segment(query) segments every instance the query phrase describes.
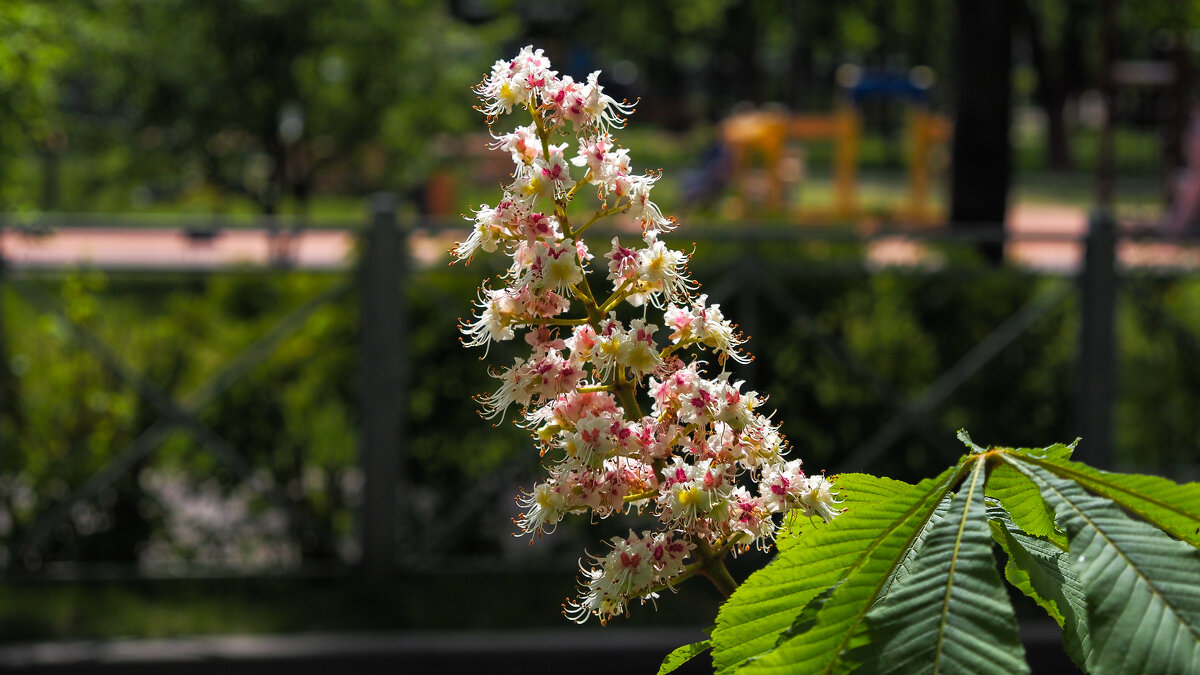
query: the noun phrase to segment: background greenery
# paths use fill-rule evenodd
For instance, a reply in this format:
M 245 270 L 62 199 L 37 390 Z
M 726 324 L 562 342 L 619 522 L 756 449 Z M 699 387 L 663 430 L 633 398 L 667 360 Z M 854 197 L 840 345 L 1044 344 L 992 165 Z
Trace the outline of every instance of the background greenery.
M 811 470 L 847 468 L 840 461 L 896 414 L 895 399 L 911 399 L 1034 295 L 1071 281 L 977 267 L 966 254 L 943 272 L 865 272 L 850 248 L 837 251 L 815 245 L 735 247 L 699 243 L 694 272 L 718 293 L 752 261 L 766 292 L 741 279 L 734 298 L 715 298 L 750 333 L 756 362 L 737 374 L 766 395 L 795 451 Z M 70 316 L 112 344 L 128 362 L 175 396 L 184 397 L 222 364 L 302 301 L 344 280 L 340 275 L 247 273 L 171 278 L 90 273 L 12 281 L 4 299 L 5 325 L 31 327 L 9 333 L 18 414 L 5 430 L 7 545 L 17 540 L 33 518 L 119 453 L 157 414 L 74 343 L 58 319 L 30 305 L 19 287 L 35 285 L 60 297 Z M 417 542 L 435 541 L 414 568 L 471 569 L 471 560 L 487 560 L 501 569 L 535 568 L 567 574 L 580 548 L 621 529 L 610 522 L 597 529 L 571 524 L 532 547 L 511 538 L 512 494 L 537 476 L 537 458 L 524 431 L 505 423 L 496 428 L 475 416 L 467 397 L 492 387 L 478 355 L 461 349 L 453 325 L 469 304 L 480 268 L 434 267 L 418 271 L 409 284 L 409 390 L 404 457 L 412 494 L 408 536 Z M 200 418 L 282 486 L 300 513 L 283 536 L 300 548 L 281 568 L 312 569 L 314 564 L 352 560 L 356 461 L 357 298 L 351 293 L 317 311 L 295 335 L 203 411 Z M 1195 470 L 1191 442 L 1200 431 L 1191 407 L 1200 391 L 1189 363 L 1200 283 L 1189 279 L 1136 281 L 1137 300 L 1119 307 L 1118 463 L 1121 468 L 1162 472 L 1182 480 Z M 968 425 L 978 440 L 1025 446 L 1040 438 L 1069 436 L 1073 427 L 1077 309 L 1071 298 L 1047 315 L 933 412 L 935 431 L 950 439 L 955 428 Z M 245 484 L 182 431 L 92 504 L 99 526 L 78 512 L 55 536 L 34 569 L 54 570 L 53 561 L 127 561 L 153 572 L 167 558 L 262 573 L 249 553 L 208 560 L 181 546 L 165 551 L 149 545 L 182 537 L 146 480 L 157 472 L 216 482 L 227 497 Z M 926 437 L 910 432 L 870 466 L 884 475 L 914 480 L 946 460 Z M 108 627 L 63 618 L 63 603 L 46 605 L 49 617 L 9 636 L 41 630 L 108 634 Z M 10 589 L 15 600 L 0 612 L 17 617 L 48 584 L 25 582 Z M 119 607 L 142 602 L 113 589 L 70 591 Z M 186 607 L 191 585 L 154 584 L 152 598 L 179 592 Z M 261 516 L 270 505 L 261 487 L 248 502 Z M 499 344 L 488 363 L 503 363 L 516 351 Z M 772 296 L 788 297 L 799 313 L 782 314 Z M 451 524 L 447 519 L 469 499 L 477 506 Z M 214 540 L 264 535 L 210 532 Z M 271 625 L 273 609 L 245 625 Z M 294 626 L 282 609 L 276 628 Z M 331 581 L 334 596 L 348 590 Z M 1151 369 L 1162 377 L 1138 377 Z M 193 629 L 208 630 L 198 617 Z
M 716 122 L 736 109 L 774 104 L 812 113 L 831 109 L 837 101 L 836 70 L 847 63 L 904 74 L 917 65 L 933 68 L 933 109 L 950 113 L 955 5 L 949 0 L 810 2 L 711 0 L 681 2 L 494 0 L 219 0 L 199 4 L 182 0 L 66 0 L 54 3 L 5 2 L 0 13 L 0 209 L 86 211 L 327 212 L 357 204 L 343 198 L 384 188 L 418 195 L 433 170 L 458 168 L 478 154 L 483 141 L 469 89 L 499 56 L 531 42 L 545 48 L 560 70 L 578 75 L 601 68 L 614 96 L 640 101 L 636 136 L 625 139 L 648 167 L 663 166 L 654 148 L 673 148 L 682 136 L 689 141 L 669 154 L 678 165 L 695 166 Z M 1011 31 L 1015 43 L 1013 144 L 1017 173 L 1083 171 L 1094 167 L 1097 148 L 1093 91 L 1098 84 L 1099 6 L 1079 0 L 1016 4 Z M 1127 180 L 1124 186 L 1135 195 L 1161 195 L 1180 151 L 1162 122 L 1173 102 L 1162 89 L 1128 87 L 1118 100 L 1117 166 L 1125 177 L 1151 176 L 1149 188 Z M 1187 73 L 1197 65 L 1197 3 L 1183 2 L 1151 7 L 1123 6 L 1117 16 L 1115 59 L 1175 62 Z M 895 174 L 904 167 L 906 104 L 894 100 L 866 103 L 862 166 Z M 815 177 L 827 173 L 830 147 L 813 143 L 805 157 Z M 1063 127 L 1063 140 L 1048 132 Z
M 72 270 L 7 278 L 0 291 L 4 349 L 0 367 L 0 640 L 238 630 L 486 625 L 559 621 L 552 604 L 529 609 L 529 598 L 567 596 L 578 551 L 624 526 L 571 524 L 532 548 L 510 536 L 514 491 L 533 482 L 539 463 L 523 430 L 478 420 L 467 398 L 492 388 L 485 364 L 459 346 L 455 320 L 467 314 L 486 264 L 447 269 L 438 262 L 410 278 L 405 464 L 409 487 L 405 545 L 413 568 L 426 570 L 383 599 L 342 580 L 59 582 L 21 580 L 22 573 L 69 576 L 100 562 L 148 572 L 295 574 L 355 560 L 354 514 L 363 478 L 356 468 L 358 397 L 357 295 L 352 291 L 318 310 L 295 335 L 199 413 L 202 421 L 259 469 L 247 480 L 230 471 L 188 433 L 178 432 L 109 489 L 74 510 L 33 557 L 11 550 L 36 520 L 156 422 L 158 413 L 75 342 L 66 324 L 28 301 L 39 288 L 154 383 L 183 400 L 232 357 L 304 301 L 350 279 L 345 274 L 244 271 L 207 275 L 133 274 Z M 747 104 L 823 112 L 836 105 L 835 71 L 844 63 L 902 71 L 928 64 L 937 74 L 932 106 L 949 114 L 954 4 L 948 0 L 839 2 L 435 0 L 67 0 L 0 3 L 0 208 L 6 224 L 22 225 L 49 211 L 221 215 L 249 225 L 261 214 L 279 214 L 308 225 L 362 221 L 363 196 L 379 190 L 399 192 L 407 215 L 431 208 L 431 177 L 451 177 L 451 215 L 494 198 L 508 168 L 479 159 L 486 137 L 469 90 L 494 61 L 531 42 L 547 49 L 558 69 L 578 76 L 602 68 L 615 96 L 642 102 L 622 140 L 640 168 L 666 169 L 655 196 L 666 211 L 692 221 L 738 226 L 718 199 L 699 209 L 683 199 L 724 117 Z M 1015 309 L 1072 280 L 984 267 L 966 250 L 942 249 L 948 268 L 875 271 L 858 245 L 708 242 L 698 239 L 693 273 L 749 334 L 756 361 L 738 374 L 767 396 L 792 444 L 811 470 L 832 469 L 896 414 L 895 403 L 918 395 Z M 1090 205 L 1098 141 L 1084 110 L 1098 79 L 1097 3 L 1051 0 L 1027 5 L 1029 19 L 1015 28 L 1013 204 Z M 1116 435 L 1118 468 L 1196 478 L 1200 281 L 1166 275 L 1127 282 L 1117 314 L 1120 350 Z M 1073 437 L 1078 311 L 1071 297 L 983 369 L 931 415 L 943 436 L 967 426 L 980 442 L 1035 446 Z M 1166 183 L 1160 94 L 1142 91 L 1124 99 L 1116 137 L 1119 206 L 1150 220 L 1161 214 Z M 881 213 L 905 197 L 903 104 L 893 102 L 864 108 L 860 193 L 867 212 Z M 1117 58 L 1197 61 L 1195 1 L 1150 7 L 1124 3 L 1118 18 Z M 869 467 L 872 472 L 915 480 L 946 461 L 927 437 L 911 432 Z M 429 612 L 429 599 L 455 583 L 534 591 L 470 611 Z M 818 142 L 803 149 L 809 176 L 794 198 L 804 204 L 829 202 L 832 147 Z M 711 597 L 664 600 L 661 615 L 635 609 L 635 621 L 686 621 Z M 545 571 L 547 590 L 525 577 L 468 575 L 482 565 Z M 1051 152 L 1047 119 L 1065 113 L 1069 140 L 1065 161 Z M 1065 109 L 1048 104 L 1043 89 L 1062 88 Z M 518 352 L 500 344 L 487 363 L 503 363 Z M 739 577 L 763 562 L 749 555 L 740 560 Z M 1035 64 L 1037 44 L 1050 58 Z M 460 576 L 427 574 L 435 566 Z

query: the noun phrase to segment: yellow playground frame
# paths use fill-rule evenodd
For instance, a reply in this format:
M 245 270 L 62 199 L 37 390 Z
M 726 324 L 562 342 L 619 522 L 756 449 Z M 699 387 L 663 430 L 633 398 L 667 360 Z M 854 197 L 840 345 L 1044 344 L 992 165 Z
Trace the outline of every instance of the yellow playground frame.
M 859 108 L 842 101 L 831 114 L 798 114 L 770 111 L 752 111 L 731 116 L 721 124 L 720 135 L 731 155 L 730 183 L 734 188 L 736 209 L 743 215 L 754 211 L 747 202 L 745 184 L 755 168 L 755 158 L 760 159 L 762 168 L 766 170 L 766 195 L 759 209 L 765 214 L 784 215 L 789 180 L 784 169 L 786 144 L 796 141 L 832 140 L 834 144 L 833 173 L 833 193 L 832 209 L 796 208 L 785 214 L 799 222 L 841 222 L 858 220 L 867 214 L 860 208 L 857 193 L 858 163 L 862 124 Z M 952 129 L 951 122 L 944 116 L 932 112 L 923 106 L 910 106 L 906 133 L 907 149 L 908 200 L 889 217 L 924 225 L 940 222 L 941 214 L 936 213 L 930 203 L 930 178 L 934 150 L 948 142 Z

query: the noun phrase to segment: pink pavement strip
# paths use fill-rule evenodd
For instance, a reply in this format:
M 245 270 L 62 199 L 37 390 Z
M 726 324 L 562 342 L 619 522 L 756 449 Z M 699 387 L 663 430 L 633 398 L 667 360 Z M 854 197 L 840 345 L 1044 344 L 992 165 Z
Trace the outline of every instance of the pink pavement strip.
M 1018 267 L 1052 273 L 1073 274 L 1078 272 L 1083 263 L 1084 243 L 1088 227 L 1088 214 L 1086 208 L 1049 204 L 1017 204 L 1009 209 L 1006 229 L 1012 239 L 1005 244 L 1005 257 L 1008 262 Z M 1117 248 L 1117 262 L 1123 268 L 1146 267 L 1194 269 L 1200 266 L 1200 251 L 1194 246 L 1184 246 L 1173 242 L 1119 241 Z M 868 259 L 872 267 L 907 266 L 937 267 L 945 263 L 939 252 L 914 239 L 899 235 L 874 241 L 868 252 Z
M 225 230 L 205 238 L 190 238 L 182 229 L 96 228 L 79 229 L 63 228 L 48 234 L 34 234 L 10 230 L 0 234 L 0 246 L 7 262 L 14 267 L 32 269 L 79 265 L 102 268 L 153 269 L 204 269 L 242 266 L 262 266 L 271 263 L 272 242 L 268 232 L 261 230 Z M 355 239 L 350 231 L 310 230 L 294 235 L 281 235 L 277 242 L 287 241 L 286 249 L 294 267 L 313 269 L 338 269 L 352 264 Z
M 1019 238 L 1006 245 L 1006 257 L 1019 266 L 1048 271 L 1075 272 L 1081 268 L 1084 249 L 1083 242 L 1088 226 L 1088 214 L 1084 208 L 1056 205 L 1033 204 L 1015 206 L 1009 210 L 1008 231 Z M 1123 268 L 1146 267 L 1194 269 L 1200 265 L 1200 252 L 1194 245 L 1186 246 L 1171 242 L 1139 241 L 1118 241 L 1117 250 L 1118 265 Z M 1079 238 L 1079 242 L 1063 241 L 1019 241 L 1022 234 L 1032 235 L 1045 234 L 1062 235 Z M 1125 226 L 1118 224 L 1118 230 Z
M 180 228 L 112 228 L 61 228 L 45 234 L 8 229 L 0 232 L 0 252 L 9 265 L 20 270 L 83 266 L 105 269 L 211 269 L 266 266 L 272 263 L 272 238 L 266 229 L 224 229 L 209 237 L 190 237 Z M 1006 244 L 1006 258 L 1016 266 L 1056 273 L 1076 273 L 1082 262 L 1082 240 L 1087 228 L 1087 214 L 1084 208 L 1057 205 L 1019 204 L 1010 209 L 1007 229 L 1019 238 Z M 281 233 L 276 240 L 276 249 L 285 253 L 290 268 L 342 270 L 355 264 L 358 237 L 353 231 L 312 229 L 293 234 Z M 1117 249 L 1121 266 L 1200 267 L 1200 251 L 1172 243 L 1122 241 Z M 941 266 L 941 254 L 919 242 L 901 235 L 873 241 L 868 252 L 869 265 L 876 268 L 899 266 Z M 413 234 L 409 245 L 415 262 L 423 266 L 448 262 L 447 248 L 466 234 L 465 230 L 431 235 Z M 1064 235 L 1064 241 L 1020 241 L 1020 235 Z
M 1087 231 L 1087 212 L 1084 208 L 1056 205 L 1017 205 L 1009 209 L 1007 231 L 1019 239 L 1006 243 L 1005 257 L 1019 266 L 1050 271 L 1069 272 L 1077 271 L 1082 264 L 1083 250 L 1082 240 Z M 1080 241 L 1020 241 L 1019 236 L 1040 234 L 1077 237 Z

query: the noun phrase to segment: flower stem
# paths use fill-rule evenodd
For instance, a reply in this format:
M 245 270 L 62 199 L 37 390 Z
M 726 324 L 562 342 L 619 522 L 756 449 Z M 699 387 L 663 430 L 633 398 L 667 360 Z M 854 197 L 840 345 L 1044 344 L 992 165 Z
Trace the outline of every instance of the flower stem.
M 620 286 L 600 305 L 599 310 L 602 315 L 614 310 L 619 303 L 625 298 L 632 285 L 630 279 L 622 282 Z
M 659 491 L 648 491 L 640 493 L 627 495 L 622 499 L 626 503 L 633 503 L 647 499 L 655 498 L 659 495 Z
M 570 202 L 573 198 L 575 194 L 581 187 L 589 182 L 593 176 L 591 168 L 589 168 L 582 180 L 578 182 L 569 190 L 564 199 L 565 202 Z
M 589 221 L 573 232 L 573 236 L 577 237 L 599 220 L 604 217 L 626 211 L 632 206 L 627 201 L 624 205 L 598 211 Z
M 728 548 L 723 546 L 718 550 L 714 550 L 711 545 L 701 539 L 694 539 L 696 546 L 695 550 L 699 567 L 698 572 L 707 578 L 725 597 L 729 597 L 736 589 L 739 584 L 732 576 L 724 564 L 724 557 L 728 552 Z
M 512 325 L 527 326 L 551 325 L 572 326 L 587 324 L 589 320 L 585 317 L 573 318 L 554 318 L 541 317 L 525 320 L 515 321 Z
M 641 409 L 636 397 L 636 384 L 621 378 L 616 384 L 614 390 L 626 411 L 626 419 L 630 421 L 636 421 L 642 419 L 642 414 Z
M 739 585 L 725 566 L 723 558 L 714 558 L 701 568 L 701 573 L 708 578 L 722 595 L 727 598 L 732 595 Z

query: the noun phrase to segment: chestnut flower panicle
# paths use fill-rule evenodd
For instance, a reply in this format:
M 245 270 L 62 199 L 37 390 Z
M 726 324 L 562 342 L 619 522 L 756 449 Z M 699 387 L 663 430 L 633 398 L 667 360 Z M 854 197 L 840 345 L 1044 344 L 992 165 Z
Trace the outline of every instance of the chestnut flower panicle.
M 654 515 L 658 527 L 611 540 L 608 552 L 581 566 L 580 596 L 564 605 L 564 615 L 580 623 L 594 615 L 604 622 L 695 573 L 707 576 L 727 595 L 734 587 L 722 559 L 752 546 L 767 550 L 776 536 L 775 516 L 794 509 L 828 521 L 840 513 L 831 482 L 822 475 L 805 475 L 798 459 L 786 461 L 787 443 L 763 408 L 766 400 L 728 377 L 726 362 L 748 363 L 744 339 L 688 275 L 688 256 L 660 239 L 678 225 L 651 198 L 659 173 L 634 174 L 629 154 L 611 135 L 634 109 L 605 94 L 597 70 L 581 82 L 555 72 L 543 51 L 527 45 L 512 60 L 498 60 L 476 90 L 491 128 L 504 116 L 524 109 L 529 121 L 507 130 L 492 129 L 492 150 L 509 154 L 515 168 L 496 206 L 482 205 L 470 215 L 471 234 L 450 251 L 455 261 L 469 262 L 478 253 L 507 255 L 511 260 L 496 289 L 484 282 L 471 320 L 460 325 L 466 347 L 485 347 L 523 334 L 532 351 L 492 375 L 500 381 L 494 392 L 478 397 L 484 418 L 502 420 L 513 405 L 522 408 L 519 423 L 533 430 L 547 469 L 546 478 L 516 498 L 523 515 L 514 520 L 522 535 L 550 534 L 569 513 L 605 518 L 632 510 Z M 582 236 L 595 222 L 621 213 L 641 229 L 641 236 L 612 236 L 598 262 Z M 594 213 L 573 220 L 569 213 L 586 185 L 600 202 Z M 602 280 L 608 296 L 597 295 Z

